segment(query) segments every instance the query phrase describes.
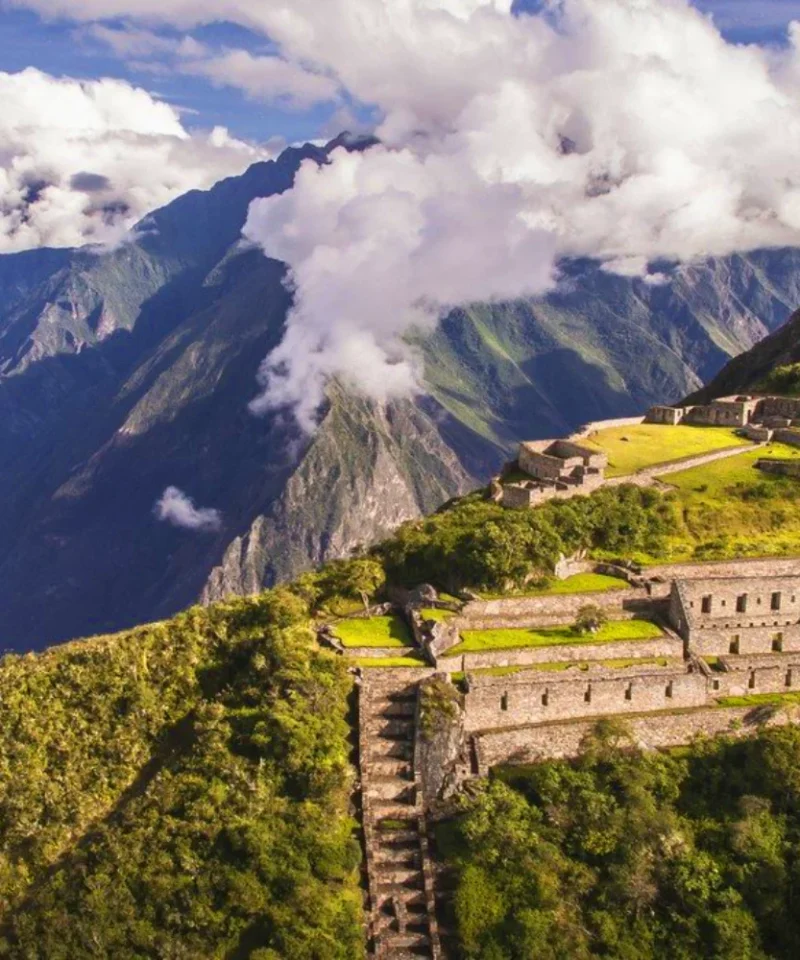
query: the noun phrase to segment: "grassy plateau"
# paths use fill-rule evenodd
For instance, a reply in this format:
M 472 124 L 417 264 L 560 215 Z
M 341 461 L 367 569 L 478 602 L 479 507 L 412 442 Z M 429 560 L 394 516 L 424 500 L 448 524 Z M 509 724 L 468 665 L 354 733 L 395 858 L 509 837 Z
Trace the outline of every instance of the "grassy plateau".
M 604 429 L 590 435 L 588 443 L 606 452 L 609 458 L 608 477 L 624 476 L 652 466 L 737 446 L 750 446 L 750 441 L 740 437 L 730 428 L 678 425 L 644 424 Z
M 619 641 L 635 641 L 653 639 L 662 635 L 662 630 L 653 622 L 642 620 L 609 621 L 595 633 L 580 634 L 568 626 L 549 627 L 536 629 L 503 629 L 462 631 L 462 642 L 447 651 L 446 656 L 454 656 L 466 653 L 490 650 L 563 645 L 608 643 Z
M 406 624 L 399 616 L 376 616 L 368 619 L 354 619 L 341 621 L 333 625 L 334 634 L 345 647 L 401 648 L 413 645 L 413 640 Z

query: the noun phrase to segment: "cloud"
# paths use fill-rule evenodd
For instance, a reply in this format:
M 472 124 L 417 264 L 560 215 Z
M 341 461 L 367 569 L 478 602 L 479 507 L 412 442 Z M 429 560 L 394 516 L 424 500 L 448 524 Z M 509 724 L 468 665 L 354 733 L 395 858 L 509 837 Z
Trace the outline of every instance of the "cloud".
M 81 81 L 51 76 L 31 68 L 16 74 L 0 72 L 0 244 L 0 253 L 40 246 L 75 246 L 87 243 L 112 244 L 148 212 L 192 188 L 208 187 L 222 177 L 243 171 L 253 161 L 269 156 L 267 149 L 235 140 L 222 127 L 208 133 L 187 133 L 176 109 L 144 90 L 118 80 Z
M 269 0 L 27 0 L 35 9 L 87 19 L 119 16 L 184 28 L 218 19 L 233 20 L 268 37 L 281 60 L 338 85 L 352 102 L 374 105 L 382 147 L 357 155 L 338 149 L 323 169 L 307 163 L 290 193 L 254 202 L 244 233 L 268 254 L 288 262 L 296 299 L 283 342 L 263 364 L 255 410 L 290 404 L 309 428 L 328 377 L 337 376 L 372 396 L 386 398 L 419 390 L 418 363 L 406 343 L 408 330 L 429 325 L 454 304 L 541 292 L 554 282 L 560 257 L 594 257 L 614 272 L 648 277 L 652 261 L 684 261 L 743 250 L 800 243 L 800 26 L 792 29 L 786 49 L 779 51 L 727 43 L 711 19 L 683 0 L 548 0 L 542 13 L 514 16 L 509 0 Z M 49 182 L 50 171 L 39 169 L 34 179 Z
M 193 500 L 177 487 L 169 485 L 155 505 L 154 512 L 158 519 L 182 528 L 207 532 L 217 531 L 221 525 L 221 515 L 218 510 L 210 508 L 199 508 L 195 507 Z

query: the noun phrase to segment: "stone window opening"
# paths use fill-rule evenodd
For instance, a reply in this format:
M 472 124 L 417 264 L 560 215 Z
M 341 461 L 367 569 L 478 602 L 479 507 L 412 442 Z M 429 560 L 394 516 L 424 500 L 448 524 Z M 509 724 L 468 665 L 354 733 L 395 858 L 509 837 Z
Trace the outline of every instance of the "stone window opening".
M 756 601 L 757 605 L 761 605 L 761 597 L 759 596 Z
M 719 690 L 720 686 L 720 681 L 715 679 L 714 681 L 713 679 L 712 685 L 714 690 Z
M 721 606 L 724 607 L 726 606 L 726 601 L 727 600 L 723 599 L 721 601 Z
M 589 684 L 584 694 L 584 700 L 586 703 L 590 703 L 592 698 L 592 691 L 591 684 Z
M 746 612 L 747 608 L 747 594 L 737 596 L 736 605 L 736 612 Z
M 740 647 L 740 639 L 739 635 L 734 635 L 731 640 L 729 648 L 729 652 L 732 654 L 738 654 Z
M 785 686 L 791 687 L 793 682 L 793 674 L 792 669 L 788 669 L 786 673 L 785 682 Z
M 782 652 L 783 648 L 783 634 L 779 632 L 774 635 L 772 639 L 772 652 Z
M 630 682 L 625 689 L 625 699 L 629 701 L 632 700 L 632 694 L 633 686 Z
M 668 699 L 673 697 L 673 682 L 671 681 L 666 686 L 665 695 Z
M 549 706 L 549 689 L 545 689 L 544 693 L 542 695 L 541 701 L 543 706 Z
M 701 608 L 701 612 L 707 614 L 711 612 L 712 597 L 710 595 L 702 596 Z
M 773 592 L 771 596 L 771 609 L 775 611 L 780 610 L 781 604 L 781 592 Z
M 754 689 L 756 685 L 756 677 L 754 672 L 751 672 L 749 677 L 748 684 L 748 689 Z
M 500 702 L 500 707 L 502 711 L 508 711 L 508 694 L 506 691 L 502 696 Z

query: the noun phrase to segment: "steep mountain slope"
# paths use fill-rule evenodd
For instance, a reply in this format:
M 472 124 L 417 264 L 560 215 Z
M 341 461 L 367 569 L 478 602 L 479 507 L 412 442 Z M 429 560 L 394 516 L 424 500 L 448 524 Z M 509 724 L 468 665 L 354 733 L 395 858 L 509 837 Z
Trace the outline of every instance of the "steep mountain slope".
M 683 396 L 782 322 L 800 299 L 800 250 L 770 251 L 679 268 L 662 287 L 610 275 L 588 262 L 566 264 L 559 291 L 541 300 L 471 306 L 447 316 L 437 331 L 416 343 L 424 358 L 427 396 L 380 407 L 333 384 L 322 424 L 313 438 L 304 438 L 284 412 L 256 420 L 247 411 L 259 362 L 281 337 L 289 298 L 283 285 L 284 267 L 238 242 L 250 199 L 287 189 L 304 157 L 324 163 L 327 150 L 306 145 L 204 192 L 194 191 L 147 218 L 132 241 L 110 253 L 46 250 L 0 258 L 0 611 L 6 645 L 22 649 L 71 636 L 115 629 L 181 609 L 198 597 L 247 592 L 374 538 L 406 518 L 417 516 L 489 476 L 520 438 L 560 433 L 588 419 L 633 414 L 649 403 Z M 222 512 L 222 528 L 209 534 L 179 529 L 155 521 L 152 506 L 169 483 Z
M 750 349 L 731 360 L 709 384 L 686 399 L 690 402 L 705 402 L 714 398 L 761 387 L 766 379 L 778 368 L 800 362 L 800 311 L 797 311 L 785 325 Z

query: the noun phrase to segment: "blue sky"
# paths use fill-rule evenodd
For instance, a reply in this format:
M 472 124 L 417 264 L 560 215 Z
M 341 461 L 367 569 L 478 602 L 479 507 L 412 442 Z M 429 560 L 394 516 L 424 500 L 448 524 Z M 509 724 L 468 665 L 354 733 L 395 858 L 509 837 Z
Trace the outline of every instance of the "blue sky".
M 124 79 L 141 86 L 185 111 L 184 124 L 188 129 L 224 125 L 236 136 L 256 141 L 264 141 L 279 135 L 290 142 L 328 135 L 336 126 L 331 107 L 323 104 L 302 110 L 283 108 L 258 101 L 235 89 L 215 86 L 206 78 L 188 76 L 169 70 L 156 73 L 116 54 L 91 36 L 86 27 L 64 20 L 49 22 L 26 10 L 9 9 L 0 1 L 0 69 L 11 73 L 32 65 L 55 76 L 70 76 L 82 79 L 104 76 Z M 800 0 L 696 0 L 696 6 L 713 14 L 726 36 L 735 42 L 782 43 L 785 37 L 786 26 L 792 18 L 800 19 Z M 193 29 L 190 35 L 213 48 L 237 48 L 263 54 L 270 52 L 264 37 L 233 24 L 220 23 Z M 519 0 L 518 9 L 536 9 L 540 0 Z M 180 38 L 180 33 L 161 29 L 161 36 Z M 111 27 L 123 25 L 108 20 Z

